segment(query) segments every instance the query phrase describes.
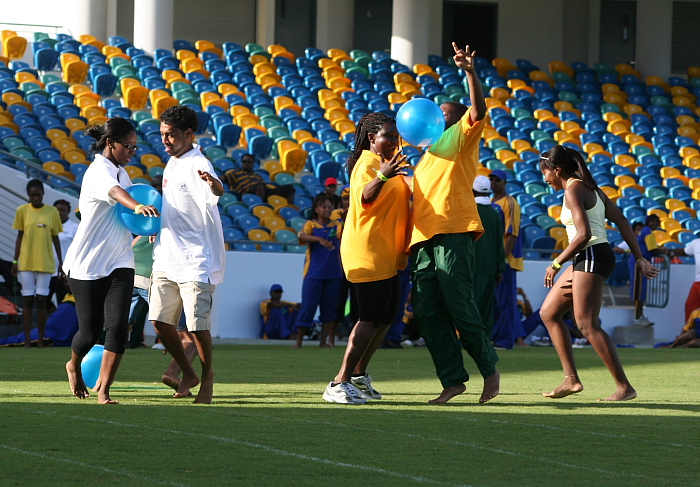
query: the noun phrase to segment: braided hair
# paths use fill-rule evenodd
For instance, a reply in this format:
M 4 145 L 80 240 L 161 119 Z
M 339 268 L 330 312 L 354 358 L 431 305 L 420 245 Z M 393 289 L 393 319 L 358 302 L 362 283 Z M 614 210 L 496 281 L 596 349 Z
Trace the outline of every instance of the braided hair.
M 346 171 L 351 174 L 355 164 L 360 157 L 363 150 L 369 150 L 370 147 L 369 134 L 377 134 L 382 128 L 385 123 L 390 122 L 396 122 L 393 118 L 381 112 L 372 112 L 364 115 L 357 124 L 354 140 L 354 149 L 346 164 Z
M 592 190 L 596 190 L 598 186 L 588 168 L 582 156 L 577 150 L 565 147 L 560 145 L 556 145 L 541 155 L 540 164 L 541 170 L 546 169 L 553 170 L 558 167 L 568 173 L 579 176 L 583 183 Z

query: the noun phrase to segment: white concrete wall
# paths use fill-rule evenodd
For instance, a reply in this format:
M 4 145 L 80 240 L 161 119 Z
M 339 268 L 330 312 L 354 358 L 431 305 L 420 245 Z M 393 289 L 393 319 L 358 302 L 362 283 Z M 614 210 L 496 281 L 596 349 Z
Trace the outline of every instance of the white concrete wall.
M 259 322 L 259 303 L 269 296 L 269 286 L 274 283 L 282 284 L 284 291 L 283 299 L 296 302 L 301 300 L 302 271 L 304 259 L 304 254 L 281 254 L 269 253 L 227 252 L 225 282 L 218 286 L 214 298 L 212 335 L 222 338 L 258 338 L 260 329 Z M 694 265 L 673 265 L 671 271 L 672 293 L 666 309 L 645 308 L 645 315 L 657 323 L 654 329 L 656 339 L 666 341 L 673 339 L 684 325 L 684 305 L 688 290 L 694 280 Z M 539 309 L 548 291 L 543 286 L 544 271 L 548 263 L 543 261 L 525 261 L 525 271 L 518 274 L 518 285 L 525 290 L 534 309 Z M 632 310 L 628 308 L 608 308 L 602 310 L 601 315 L 604 329 L 612 335 L 614 327 L 633 324 Z
M 275 43 L 275 0 L 257 0 L 256 38 L 255 42 L 260 45 L 266 47 Z
M 354 28 L 354 0 L 317 0 L 316 39 L 316 47 L 326 52 L 332 48 L 341 49 L 348 53 L 353 50 L 354 46 L 353 32 Z

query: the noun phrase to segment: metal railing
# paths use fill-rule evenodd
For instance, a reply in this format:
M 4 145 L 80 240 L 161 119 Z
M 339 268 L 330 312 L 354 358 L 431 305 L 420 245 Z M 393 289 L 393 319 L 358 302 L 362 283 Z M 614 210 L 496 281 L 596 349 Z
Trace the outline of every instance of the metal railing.
M 652 258 L 652 264 L 659 270 L 659 274 L 655 279 L 648 279 L 645 302 L 646 307 L 664 308 L 668 305 L 670 290 L 670 269 L 671 263 L 669 257 L 665 255 L 659 255 Z M 638 269 L 636 274 L 639 274 Z

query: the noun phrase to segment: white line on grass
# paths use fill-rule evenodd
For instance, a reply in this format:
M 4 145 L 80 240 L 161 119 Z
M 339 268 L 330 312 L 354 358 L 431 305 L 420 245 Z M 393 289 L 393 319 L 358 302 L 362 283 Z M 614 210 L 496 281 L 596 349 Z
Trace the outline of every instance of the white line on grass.
M 70 459 L 52 456 L 33 451 L 26 450 L 6 445 L 0 444 L 0 447 L 13 452 L 29 455 L 52 461 L 85 467 L 93 470 L 97 469 L 108 473 L 121 475 L 135 479 L 152 483 L 182 487 L 191 487 L 186 484 L 179 483 L 170 481 L 166 481 L 136 474 L 123 470 L 115 470 L 104 467 Z
M 61 416 L 67 418 L 106 424 L 122 427 L 145 429 L 170 434 L 203 438 L 261 450 L 288 457 L 311 461 L 335 467 L 343 467 L 372 472 L 422 483 L 426 483 L 451 487 L 474 487 L 467 484 L 455 484 L 425 477 L 410 475 L 381 468 L 358 464 L 354 464 L 296 453 L 260 444 L 237 439 L 230 437 L 222 437 L 200 433 L 159 428 L 143 425 L 122 423 L 114 421 L 78 416 Z M 41 411 L 1 405 L 0 408 L 18 410 L 37 414 L 54 415 L 59 413 L 52 411 Z M 69 461 L 67 462 L 88 466 L 80 462 Z M 126 475 L 131 475 L 126 472 L 117 472 Z M 13 448 L 0 445 L 0 447 Z M 57 459 L 63 461 L 68 461 L 63 459 Z M 41 453 L 36 455 L 43 456 Z M 33 453 L 20 451 L 24 453 Z
M 450 444 L 457 446 L 467 447 L 488 452 L 529 459 L 547 463 L 567 468 L 572 468 L 596 472 L 608 475 L 643 478 L 647 480 L 666 481 L 666 478 L 652 477 L 641 474 L 606 470 L 594 467 L 583 466 L 531 455 L 501 449 L 482 446 L 477 444 L 441 438 L 429 437 L 417 434 L 407 433 L 369 428 L 350 424 L 289 418 L 282 418 L 282 417 L 235 412 L 207 409 L 208 412 L 277 420 L 287 423 L 291 421 L 308 424 L 316 424 L 353 429 L 361 431 L 367 431 L 378 434 L 392 434 L 398 436 Z

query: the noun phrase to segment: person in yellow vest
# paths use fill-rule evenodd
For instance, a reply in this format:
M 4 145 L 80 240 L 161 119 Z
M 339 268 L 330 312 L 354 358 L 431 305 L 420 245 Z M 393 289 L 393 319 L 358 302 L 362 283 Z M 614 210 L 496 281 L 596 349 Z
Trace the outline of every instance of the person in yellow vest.
M 455 64 L 466 72 L 469 85 L 471 108 L 452 101 L 441 105 L 446 124 L 445 132 L 425 154 L 416 168 L 414 175 L 413 229 L 411 243 L 413 283 L 412 306 L 421 333 L 432 356 L 443 391 L 432 403 L 445 403 L 455 396 L 464 392 L 469 376 L 464 366 L 461 350 L 463 346 L 475 362 L 484 380 L 484 386 L 479 402 L 484 403 L 494 398 L 499 392 L 500 376 L 495 366 L 498 358 L 486 332 L 474 299 L 473 267 L 475 256 L 475 242 L 484 232 L 472 190 L 477 168 L 479 145 L 484 126 L 488 121 L 484 97 L 473 64 L 475 52 L 471 52 L 468 45 L 463 51 L 453 42 Z
M 323 395 L 324 400 L 343 404 L 363 404 L 369 399 L 381 399 L 382 395 L 373 388 L 371 376 L 366 372 L 369 362 L 384 338 L 399 307 L 400 286 L 398 273 L 407 266 L 407 237 L 410 226 L 410 189 L 402 176 L 406 174 L 401 168 L 406 158 L 398 152 L 399 136 L 394 119 L 380 112 L 365 114 L 358 123 L 355 135 L 355 148 L 348 162 L 350 176 L 350 205 L 341 242 L 342 263 L 346 277 L 353 284 L 358 301 L 359 318 L 350 335 L 341 368 L 335 378 L 327 386 Z
M 33 179 L 28 182 L 26 187 L 29 203 L 21 206 L 17 209 L 13 226 L 18 232 L 15 249 L 12 271 L 20 283 L 23 300 L 23 321 L 25 337 L 25 348 L 31 348 L 30 336 L 33 305 L 37 305 L 38 348 L 44 348 L 44 334 L 48 315 L 47 310 L 47 298 L 50 293 L 51 275 L 56 271 L 59 278 L 63 277 L 62 268 L 62 255 L 59 236 L 63 229 L 59 213 L 55 207 L 43 204 L 44 189 L 43 184 L 39 179 Z M 55 259 L 52 244 L 55 251 Z

